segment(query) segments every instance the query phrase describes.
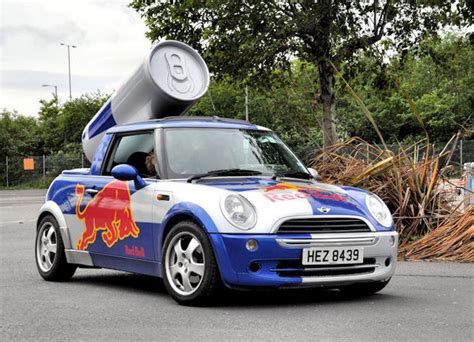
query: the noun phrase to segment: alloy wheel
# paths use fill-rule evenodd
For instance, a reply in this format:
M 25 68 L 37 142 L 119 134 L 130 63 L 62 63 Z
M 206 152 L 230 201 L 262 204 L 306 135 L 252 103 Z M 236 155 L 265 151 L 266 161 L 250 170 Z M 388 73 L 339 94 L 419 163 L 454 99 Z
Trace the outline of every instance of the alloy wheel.
M 182 232 L 173 237 L 166 252 L 165 265 L 166 275 L 171 286 L 174 291 L 181 295 L 186 296 L 193 294 L 199 287 L 204 277 L 205 265 L 205 259 L 201 243 L 195 235 L 189 232 Z
M 40 269 L 44 272 L 50 271 L 53 266 L 56 257 L 57 251 L 57 238 L 55 229 L 51 223 L 46 222 L 41 228 L 37 238 L 36 255 Z

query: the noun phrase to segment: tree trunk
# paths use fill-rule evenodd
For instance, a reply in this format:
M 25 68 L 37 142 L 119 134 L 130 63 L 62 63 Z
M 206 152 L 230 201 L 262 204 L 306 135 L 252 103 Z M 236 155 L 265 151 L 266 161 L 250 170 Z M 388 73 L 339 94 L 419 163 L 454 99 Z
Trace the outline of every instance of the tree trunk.
M 323 132 L 323 142 L 325 148 L 336 143 L 337 139 L 335 120 L 335 100 L 334 77 L 334 72 L 331 65 L 326 61 L 323 60 L 318 63 L 319 76 L 319 80 L 321 91 L 321 97 L 323 109 L 323 120 L 322 124 Z

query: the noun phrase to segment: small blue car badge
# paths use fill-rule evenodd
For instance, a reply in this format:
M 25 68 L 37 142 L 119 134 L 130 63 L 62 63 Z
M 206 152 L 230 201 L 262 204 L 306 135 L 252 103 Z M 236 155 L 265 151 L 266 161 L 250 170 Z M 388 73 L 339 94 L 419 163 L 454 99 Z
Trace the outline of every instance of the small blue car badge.
M 325 207 L 321 207 L 316 209 L 322 213 L 328 213 L 330 210 L 330 208 Z

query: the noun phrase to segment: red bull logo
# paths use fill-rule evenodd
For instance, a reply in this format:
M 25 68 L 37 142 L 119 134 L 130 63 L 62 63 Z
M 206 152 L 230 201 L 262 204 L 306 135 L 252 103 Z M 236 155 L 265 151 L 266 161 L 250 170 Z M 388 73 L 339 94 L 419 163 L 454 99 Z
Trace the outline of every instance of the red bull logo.
M 261 189 L 265 192 L 266 192 L 282 190 L 292 190 L 297 191 L 310 190 L 314 190 L 314 188 L 310 188 L 302 187 L 289 183 L 287 183 L 281 182 L 283 183 L 278 183 L 275 185 L 264 188 Z
M 145 257 L 145 251 L 144 247 L 140 247 L 140 248 L 136 246 L 129 247 L 128 245 L 125 245 L 125 254 L 129 256 L 144 257 Z
M 267 187 L 261 189 L 265 192 L 264 196 L 272 202 L 284 201 L 300 199 L 306 199 L 312 197 L 322 200 L 330 200 L 344 202 L 351 202 L 347 198 L 341 195 L 331 192 L 326 191 L 322 189 L 315 187 L 303 187 L 289 183 L 282 182 L 272 186 Z M 294 192 L 292 193 L 286 192 L 289 190 Z M 282 191 L 286 191 L 283 193 L 278 193 Z M 269 192 L 277 192 L 275 193 L 267 193 Z
M 131 236 L 137 239 L 140 231 L 133 218 L 131 207 L 131 197 L 128 182 L 115 180 L 106 185 L 102 190 L 97 193 L 93 199 L 89 201 L 83 210 L 80 209 L 84 194 L 84 186 L 80 184 L 76 185 L 76 194 L 78 198 L 76 205 L 76 215 L 78 219 L 84 222 L 84 230 L 81 237 L 78 241 L 76 247 L 79 250 L 85 250 L 91 244 L 95 242 L 98 232 L 102 231 L 101 235 L 102 239 L 107 246 L 111 247 L 118 241 Z

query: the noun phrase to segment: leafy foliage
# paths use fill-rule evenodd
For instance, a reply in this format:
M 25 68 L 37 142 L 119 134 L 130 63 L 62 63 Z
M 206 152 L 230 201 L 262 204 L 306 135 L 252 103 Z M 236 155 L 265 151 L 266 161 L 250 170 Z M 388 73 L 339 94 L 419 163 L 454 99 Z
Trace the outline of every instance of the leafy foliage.
M 80 97 L 67 102 L 62 107 L 61 114 L 58 122 L 61 130 L 64 134 L 65 138 L 63 142 L 64 146 L 71 144 L 76 144 L 81 141 L 81 135 L 84 128 L 90 120 L 99 110 L 111 95 L 98 93 L 85 94 Z
M 321 116 L 311 104 L 314 94 L 314 90 L 317 86 L 314 81 L 315 68 L 305 63 L 294 62 L 292 72 L 285 72 L 280 75 L 282 81 L 274 83 L 269 89 L 254 88 L 248 88 L 249 98 L 248 106 L 251 122 L 273 129 L 283 138 L 298 155 L 304 159 L 308 159 L 307 152 L 322 144 L 322 138 L 320 120 Z M 240 82 L 233 82 L 228 78 L 220 81 L 212 82 L 207 95 L 189 111 L 189 115 L 217 116 L 241 119 L 245 119 L 244 109 L 245 85 Z
M 44 99 L 40 101 L 41 106 L 39 111 L 38 118 L 22 116 L 15 111 L 3 110 L 0 114 L 0 160 L 4 160 L 6 156 L 19 156 L 38 155 L 56 153 L 60 151 L 77 155 L 82 152 L 81 139 L 82 131 L 86 124 L 105 102 L 109 96 L 99 93 L 85 94 L 80 97 L 67 102 L 63 104 L 59 104 L 56 98 L 48 101 Z
M 27 117 L 19 114 L 15 111 L 9 111 L 4 108 L 0 114 L 0 160 L 4 161 L 6 156 L 25 155 L 36 155 L 40 150 L 41 139 L 40 139 L 37 120 L 32 117 Z
M 403 64 L 397 55 L 383 65 L 374 60 L 376 56 L 362 55 L 357 68 L 344 65 L 342 71 L 345 77 L 349 77 L 352 87 L 371 113 L 386 142 L 392 144 L 399 142 L 411 143 L 425 137 L 422 128 L 415 118 L 402 89 L 412 97 L 428 132 L 432 143 L 446 142 L 461 129 L 463 139 L 471 139 L 473 132 L 469 119 L 473 102 L 473 83 L 472 72 L 474 59 L 472 46 L 468 38 L 450 35 L 440 40 L 428 39 L 422 42 L 421 47 L 431 47 L 431 54 L 416 55 L 408 53 Z M 312 64 L 294 60 L 290 71 L 279 72 L 278 81 L 274 80 L 268 89 L 249 87 L 249 106 L 250 120 L 255 123 L 275 130 L 296 153 L 300 157 L 306 161 L 310 159 L 316 148 L 323 144 L 321 129 L 322 118 L 319 99 L 314 97 L 314 93 L 318 93 L 317 70 Z M 222 80 L 212 81 L 208 94 L 190 110 L 189 115 L 213 115 L 243 119 L 245 83 L 226 78 Z M 358 136 L 367 141 L 375 143 L 381 142 L 372 124 L 367 120 L 353 96 L 341 82 L 338 91 L 340 95 L 337 103 L 339 114 L 336 122 L 339 127 L 338 137 L 343 140 L 353 136 Z M 433 54 L 438 54 L 437 50 L 453 52 L 449 54 L 441 53 L 437 64 L 429 63 Z M 436 75 L 436 81 L 426 82 L 429 74 Z M 453 69 L 462 71 L 452 74 Z M 401 89 L 398 81 L 402 82 Z
M 40 100 L 41 106 L 39 113 L 39 126 L 41 133 L 41 137 L 44 144 L 43 149 L 44 153 L 49 154 L 53 152 L 64 151 L 79 153 L 82 151 L 81 140 L 82 131 L 88 122 L 105 103 L 109 96 L 96 92 L 98 93 L 85 94 L 80 97 L 67 102 L 61 105 L 57 103 L 56 98 L 50 101 Z
M 408 52 L 403 61 L 397 55 L 382 67 L 373 61 L 374 57 L 360 56 L 359 68 L 353 72 L 351 84 L 374 116 L 386 140 L 393 143 L 399 141 L 413 142 L 425 137 L 422 128 L 413 118 L 413 114 L 408 102 L 404 96 L 403 91 L 407 93 L 415 103 L 430 137 L 435 142 L 448 141 L 459 129 L 467 140 L 473 136 L 472 125 L 472 109 L 474 105 L 474 79 L 472 75 L 474 68 L 474 52 L 471 39 L 448 34 L 445 38 L 426 39 L 420 44 L 418 53 Z M 379 140 L 369 122 L 360 119 L 360 110 L 349 97 L 341 97 L 338 103 L 340 114 L 345 119 L 341 121 L 341 128 L 353 136 L 360 136 L 365 140 L 375 142 Z M 344 73 L 349 73 L 346 66 Z
M 435 34 L 437 30 L 447 25 L 464 25 L 471 21 L 471 9 L 464 0 L 454 3 L 442 1 L 286 1 L 273 0 L 265 1 L 242 0 L 238 1 L 182 1 L 178 2 L 135 0 L 129 5 L 142 15 L 149 30 L 146 35 L 154 42 L 164 38 L 187 42 L 203 54 L 213 73 L 220 79 L 229 75 L 240 80 L 250 81 L 253 87 L 260 85 L 271 87 L 269 80 L 275 76 L 274 70 L 290 71 L 293 58 L 312 63 L 318 70 L 319 94 L 322 104 L 322 126 L 325 147 L 336 142 L 335 109 L 335 88 L 334 71 L 329 63 L 351 62 L 358 52 L 365 50 L 369 53 L 375 51 L 374 46 L 380 49 L 389 46 L 403 54 L 427 34 Z M 390 40 L 391 44 L 377 44 L 384 40 Z

